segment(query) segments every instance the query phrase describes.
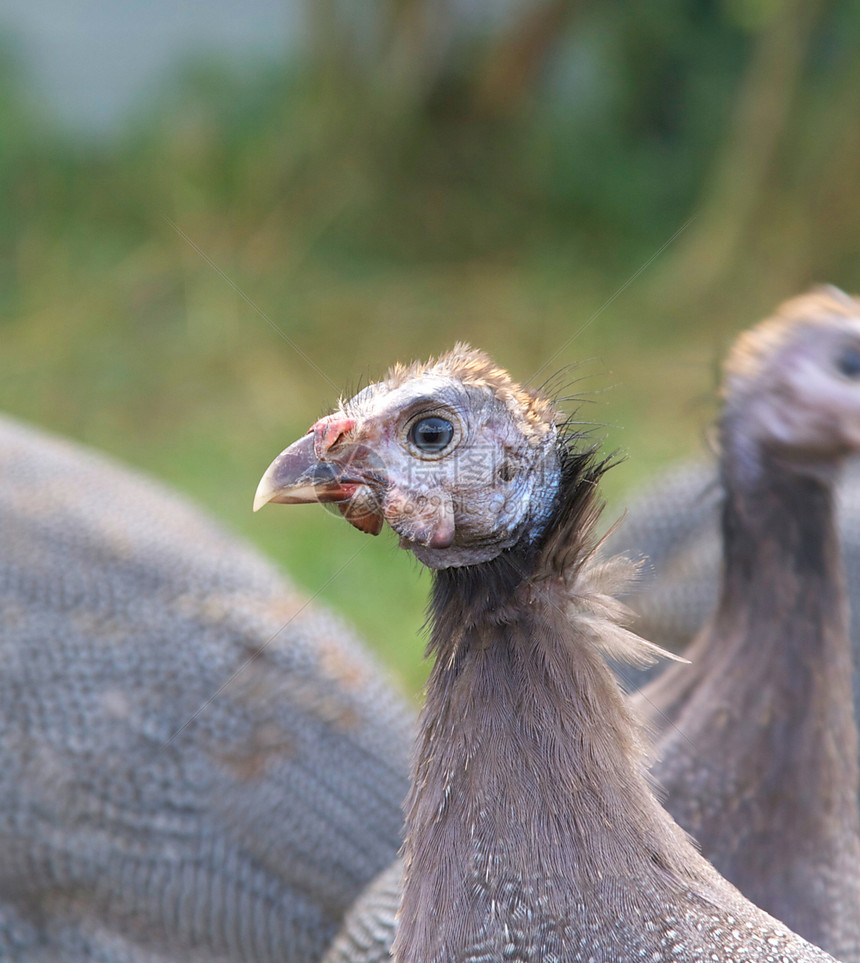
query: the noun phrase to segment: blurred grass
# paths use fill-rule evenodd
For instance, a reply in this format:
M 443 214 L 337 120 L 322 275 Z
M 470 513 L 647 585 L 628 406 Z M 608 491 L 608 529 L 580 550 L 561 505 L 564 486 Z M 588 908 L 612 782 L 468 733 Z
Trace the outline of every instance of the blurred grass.
M 622 510 L 625 491 L 669 461 L 698 449 L 714 411 L 717 363 L 734 333 L 816 278 L 859 288 L 860 212 L 858 109 L 858 9 L 848 4 L 771 4 L 756 14 L 738 0 L 722 5 L 622 3 L 625 16 L 597 5 L 570 31 L 540 85 L 509 112 L 476 110 L 462 62 L 420 99 L 397 98 L 380 72 L 325 68 L 324 57 L 237 78 L 211 65 L 191 66 L 126 134 L 109 143 L 77 143 L 36 118 L 16 70 L 0 63 L 0 178 L 4 207 L 0 225 L 0 408 L 107 450 L 185 490 L 278 561 L 301 587 L 345 613 L 412 693 L 423 680 L 421 627 L 428 579 L 387 534 L 370 540 L 318 507 L 249 513 L 254 486 L 270 459 L 345 392 L 384 373 L 390 362 L 435 354 L 463 338 L 485 349 L 519 378 L 559 376 L 574 407 L 608 447 L 629 455 L 606 479 L 611 516 Z M 785 123 L 756 146 L 758 166 L 750 164 L 748 104 L 763 103 Z M 804 24 L 804 47 L 790 84 L 781 65 L 767 66 L 772 37 L 795 36 Z

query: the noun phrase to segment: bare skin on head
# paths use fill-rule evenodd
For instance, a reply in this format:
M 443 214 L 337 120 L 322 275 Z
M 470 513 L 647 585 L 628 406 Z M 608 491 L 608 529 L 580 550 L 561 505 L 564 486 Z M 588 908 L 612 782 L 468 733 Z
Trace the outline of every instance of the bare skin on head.
M 554 472 L 558 472 L 554 449 L 555 428 L 552 409 L 544 399 L 527 395 L 482 353 L 460 346 L 428 366 L 394 367 L 385 382 L 371 385 L 310 428 L 309 435 L 277 458 L 259 484 L 254 509 L 269 501 L 301 500 L 305 493 L 293 485 L 284 493 L 280 480 L 305 466 L 309 479 L 330 461 L 348 469 L 337 483 L 318 485 L 308 500 L 338 501 L 347 520 L 361 529 L 377 535 L 386 521 L 418 559 L 431 568 L 472 565 L 489 559 L 519 541 L 528 527 L 547 514 Z
M 617 624 L 619 608 L 611 597 L 623 565 L 595 561 L 596 486 L 606 466 L 561 429 L 555 406 L 517 385 L 481 353 L 460 346 L 435 362 L 398 370 L 346 403 L 277 459 L 261 481 L 257 501 L 337 500 L 348 519 L 357 497 L 362 530 L 374 530 L 367 516 L 379 516 L 400 534 L 401 544 L 434 570 L 430 649 L 436 658 L 427 689 L 407 806 L 403 891 L 394 958 L 402 963 L 446 963 L 509 959 L 525 962 L 644 959 L 655 961 L 824 960 L 830 959 L 749 903 L 705 861 L 654 798 L 645 774 L 639 738 L 614 679 L 603 661 L 604 649 L 640 657 L 651 648 Z
M 720 431 L 723 488 L 723 569 L 718 610 L 687 652 L 693 666 L 673 666 L 633 699 L 640 713 L 660 735 L 655 775 L 667 792 L 666 807 L 699 842 L 706 856 L 753 901 L 846 963 L 860 962 L 860 818 L 858 814 L 858 748 L 852 689 L 852 659 L 842 561 L 836 530 L 832 485 L 845 458 L 860 450 L 860 302 L 834 289 L 819 289 L 784 304 L 774 316 L 739 337 L 726 363 Z

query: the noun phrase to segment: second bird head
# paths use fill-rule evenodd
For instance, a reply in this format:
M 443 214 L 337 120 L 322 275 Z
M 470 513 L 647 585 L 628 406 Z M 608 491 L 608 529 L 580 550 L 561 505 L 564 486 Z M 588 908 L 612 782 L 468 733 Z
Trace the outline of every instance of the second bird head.
M 751 471 L 760 457 L 776 458 L 788 470 L 821 472 L 839 464 L 844 457 L 860 450 L 860 301 L 833 287 L 822 287 L 783 303 L 772 317 L 739 336 L 726 362 L 724 385 L 723 442 L 736 448 L 731 454 Z

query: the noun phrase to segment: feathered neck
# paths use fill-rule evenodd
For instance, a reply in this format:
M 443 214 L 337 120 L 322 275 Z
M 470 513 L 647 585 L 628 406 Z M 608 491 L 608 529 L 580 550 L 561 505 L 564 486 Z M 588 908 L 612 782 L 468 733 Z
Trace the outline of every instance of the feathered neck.
M 793 471 L 762 450 L 757 453 L 754 473 L 737 465 L 731 449 L 727 448 L 721 471 L 724 494 L 722 521 L 724 560 L 722 583 L 723 608 L 741 591 L 747 600 L 760 587 L 774 589 L 776 579 L 781 594 L 802 586 L 794 584 L 811 580 L 817 586 L 813 594 L 817 598 L 820 589 L 839 594 L 842 587 L 842 568 L 835 522 L 832 479 L 829 475 L 812 471 Z M 784 577 L 790 573 L 792 577 L 787 585 Z
M 395 957 L 401 963 L 423 963 L 462 958 L 480 945 L 501 953 L 506 934 L 523 911 L 529 914 L 527 929 L 564 921 L 569 930 L 559 944 L 562 959 L 572 958 L 579 939 L 616 915 L 632 920 L 629 907 L 641 898 L 651 913 L 666 884 L 688 886 L 701 865 L 681 833 L 655 802 L 643 775 L 640 747 L 617 686 L 596 645 L 610 627 L 611 603 L 596 596 L 589 585 L 594 526 L 599 510 L 594 487 L 607 466 L 589 454 L 563 453 L 560 485 L 551 521 L 537 542 L 524 543 L 485 565 L 436 573 L 431 607 L 431 652 L 437 656 L 427 689 L 407 810 L 406 875 Z
M 709 634 L 713 657 L 743 651 L 744 674 L 767 689 L 779 684 L 780 677 L 796 677 L 793 684 L 802 688 L 827 675 L 850 676 L 851 654 L 843 568 L 835 517 L 833 473 L 783 464 L 760 446 L 754 455 L 755 470 L 750 472 L 745 447 L 724 427 L 724 454 L 721 470 L 724 493 L 722 518 L 723 564 L 718 609 Z M 823 697 L 832 705 L 836 700 L 835 692 Z
M 767 755 L 780 768 L 782 785 L 788 785 L 793 773 L 807 792 L 812 784 L 830 798 L 836 785 L 853 783 L 854 803 L 848 807 L 853 817 L 856 806 L 857 735 L 851 686 L 852 658 L 843 567 L 837 530 L 831 477 L 824 473 L 789 470 L 766 453 L 759 453 L 757 473 L 753 477 L 737 473 L 730 457 L 724 459 L 723 476 L 725 495 L 722 519 L 724 562 L 717 613 L 707 636 L 712 655 L 702 652 L 702 670 L 722 674 L 728 663 L 743 667 L 742 679 L 736 668 L 729 668 L 737 698 L 749 705 L 772 703 L 774 728 Z M 828 751 L 832 741 L 841 748 L 836 754 Z

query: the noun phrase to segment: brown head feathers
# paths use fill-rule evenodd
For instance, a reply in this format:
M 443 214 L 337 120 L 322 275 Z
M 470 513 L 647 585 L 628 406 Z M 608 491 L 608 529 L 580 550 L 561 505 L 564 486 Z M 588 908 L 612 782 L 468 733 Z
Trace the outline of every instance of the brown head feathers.
M 743 333 L 735 340 L 724 365 L 727 386 L 723 390 L 724 397 L 734 379 L 747 381 L 755 379 L 783 345 L 792 340 L 801 328 L 813 329 L 832 323 L 833 319 L 841 317 L 850 318 L 860 316 L 860 301 L 831 285 L 820 285 L 801 295 L 790 299 L 781 304 L 771 316 Z

